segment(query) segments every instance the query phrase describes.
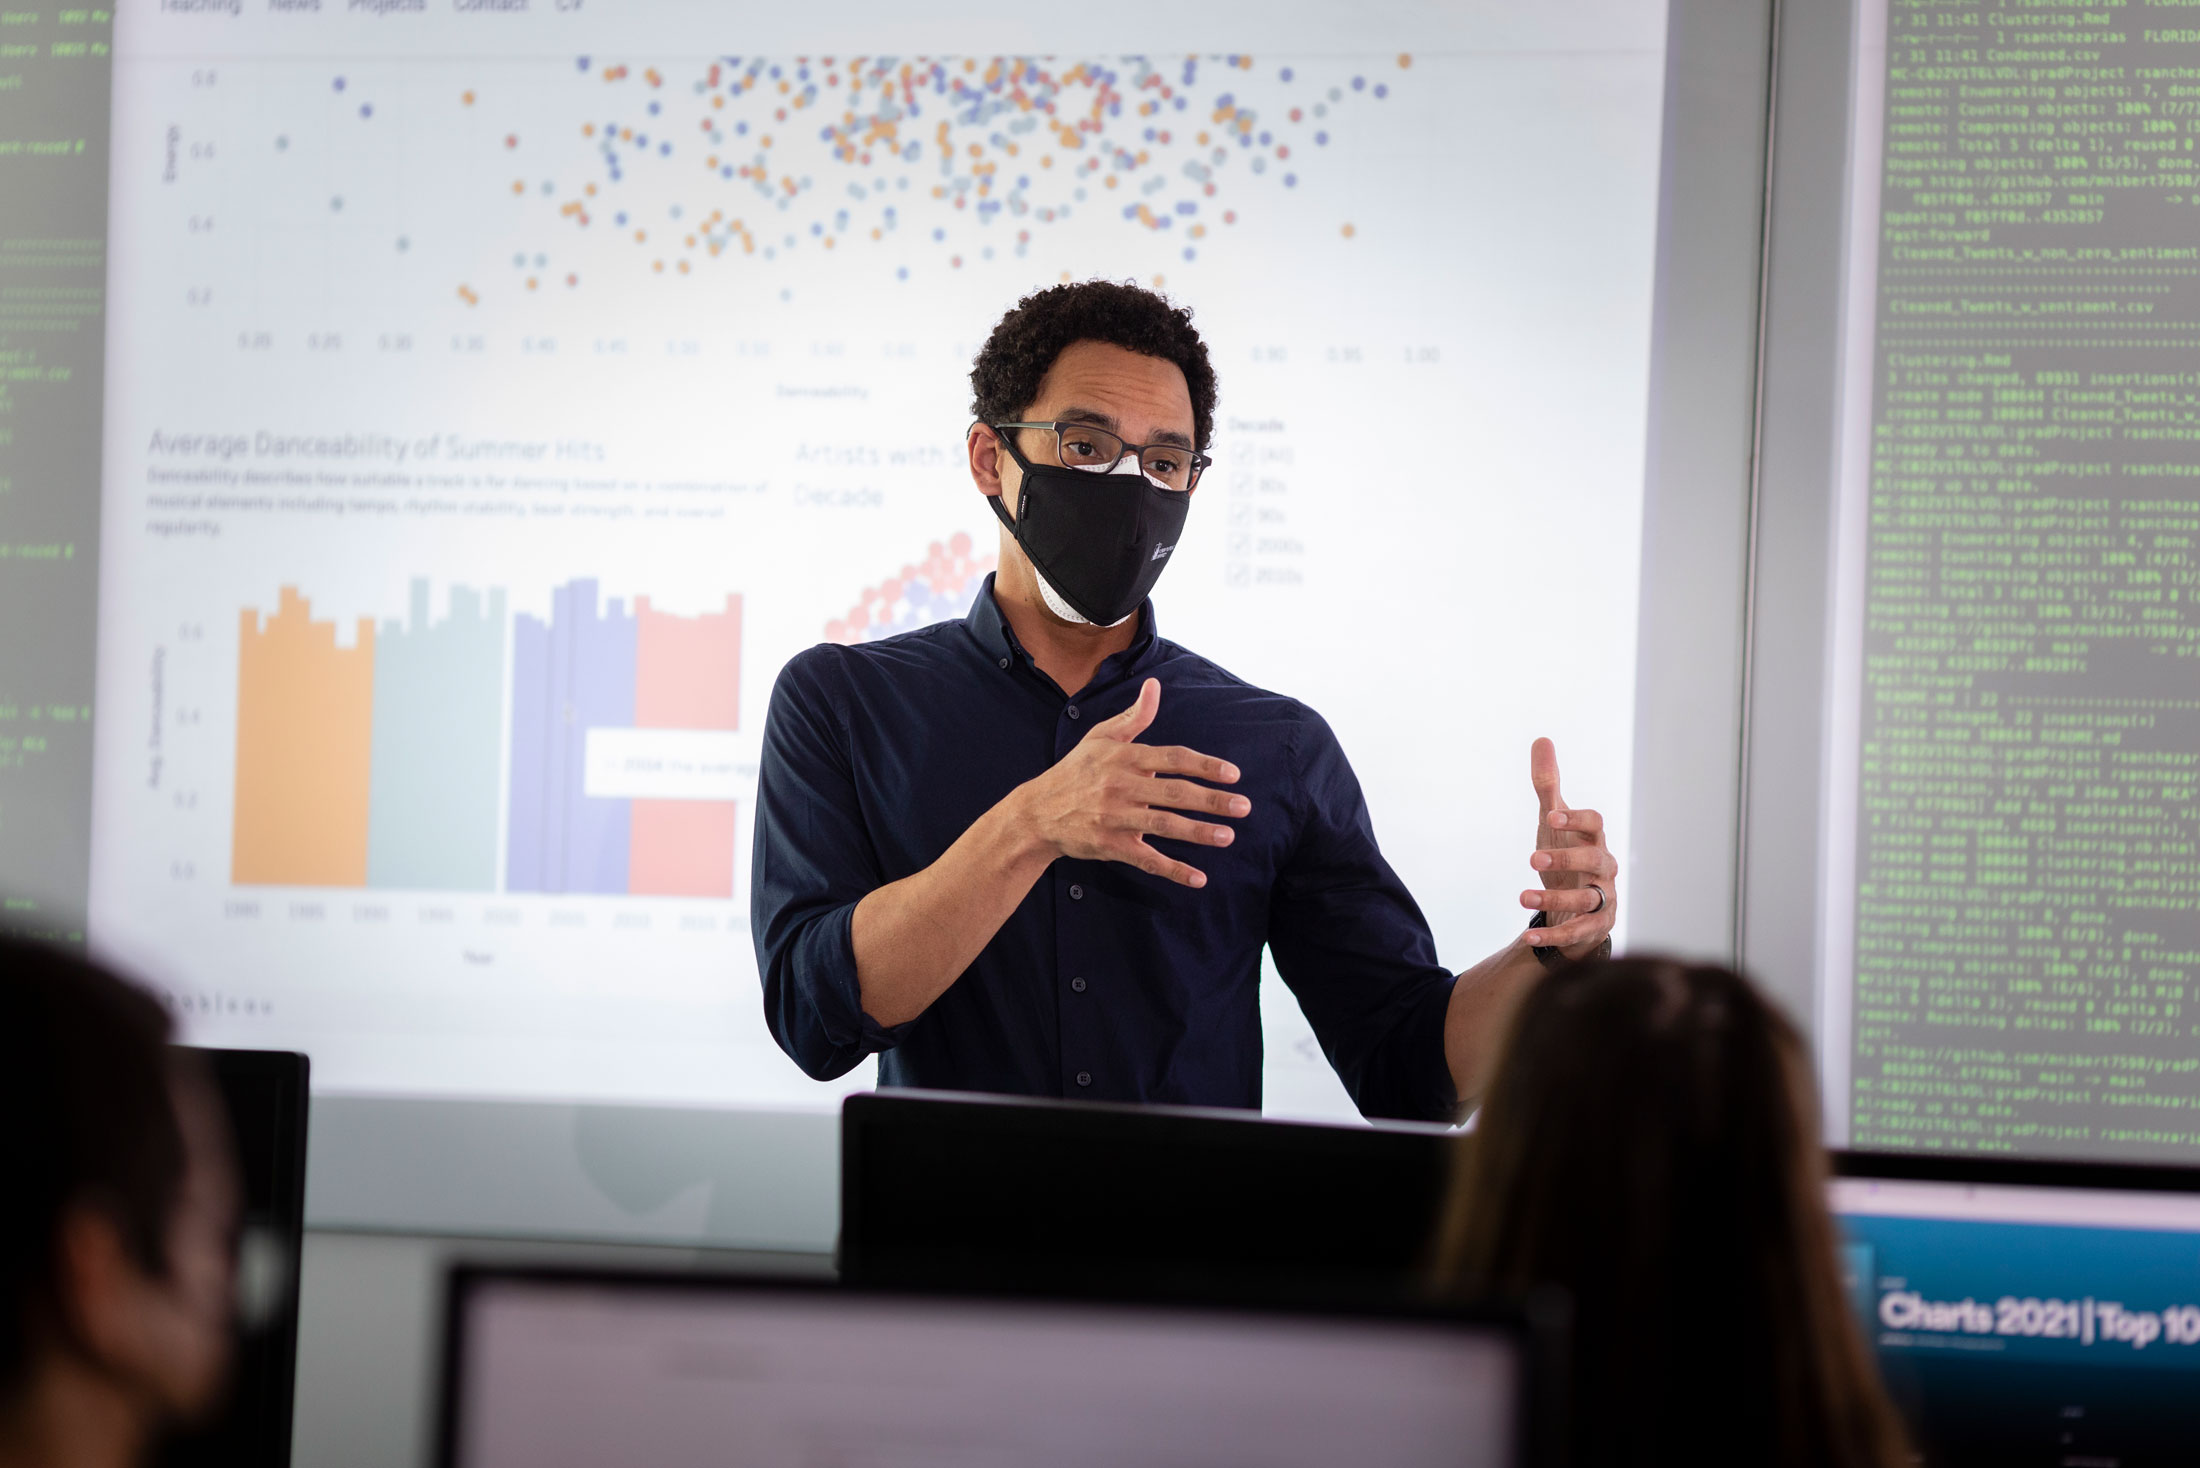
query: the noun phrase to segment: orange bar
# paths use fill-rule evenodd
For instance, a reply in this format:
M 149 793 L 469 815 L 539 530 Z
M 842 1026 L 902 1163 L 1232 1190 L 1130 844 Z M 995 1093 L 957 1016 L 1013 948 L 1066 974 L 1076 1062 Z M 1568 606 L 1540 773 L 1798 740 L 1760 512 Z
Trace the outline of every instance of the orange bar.
M 738 727 L 741 614 L 740 596 L 729 594 L 722 612 L 687 618 L 654 611 L 646 597 L 637 598 L 636 728 L 733 729 Z M 631 803 L 628 889 L 631 894 L 728 898 L 733 895 L 737 808 L 732 801 L 678 801 L 636 799 Z
M 335 622 L 313 622 L 309 603 L 290 587 L 283 587 L 277 613 L 262 625 L 259 613 L 247 609 L 241 619 L 232 864 L 232 881 L 244 885 L 364 886 L 367 869 L 374 649 L 372 620 L 360 619 L 354 648 L 337 647 Z

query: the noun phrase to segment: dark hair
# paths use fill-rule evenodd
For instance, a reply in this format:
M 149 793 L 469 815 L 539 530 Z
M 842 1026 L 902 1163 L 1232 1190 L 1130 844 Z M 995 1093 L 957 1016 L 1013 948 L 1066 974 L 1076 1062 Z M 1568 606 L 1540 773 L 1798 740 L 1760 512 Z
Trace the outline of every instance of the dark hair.
M 166 1231 L 187 1171 L 184 1141 L 170 1086 L 170 1017 L 154 998 L 93 964 L 48 947 L 0 934 L 0 1181 L 0 1391 L 0 1399 L 20 1388 L 32 1365 L 44 1317 L 50 1322 L 57 1303 L 52 1294 L 59 1232 L 68 1209 L 88 1204 L 111 1217 L 133 1259 L 155 1277 L 167 1274 Z
M 1043 379 L 1061 353 L 1076 341 L 1097 341 L 1175 364 L 1184 375 L 1193 409 L 1195 447 L 1204 451 L 1211 444 L 1218 384 L 1204 344 L 1192 325 L 1190 309 L 1172 305 L 1165 297 L 1133 284 L 1093 280 L 1045 288 L 1023 298 L 999 321 L 976 357 L 971 374 L 974 416 L 987 424 L 1017 420 L 1037 400 Z
M 1450 1287 L 1500 1296 L 1556 1285 L 1573 1297 L 1569 1419 L 1574 1463 L 1588 1467 L 1716 1462 L 1816 1468 L 1886 1468 L 1907 1461 L 1902 1437 L 1841 1288 L 1807 1053 L 1795 1031 L 1746 979 L 1724 969 L 1655 958 L 1582 963 L 1547 977 L 1524 1002 L 1473 1134 L 1465 1140 L 1437 1253 L 1439 1274 Z

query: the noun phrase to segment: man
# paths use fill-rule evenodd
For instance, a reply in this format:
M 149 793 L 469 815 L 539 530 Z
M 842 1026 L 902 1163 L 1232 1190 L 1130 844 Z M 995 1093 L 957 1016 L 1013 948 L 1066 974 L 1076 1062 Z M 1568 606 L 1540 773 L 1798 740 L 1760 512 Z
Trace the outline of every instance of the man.
M 1598 814 L 1566 806 L 1551 744 L 1537 740 L 1530 766 L 1542 813 L 1531 863 L 1544 885 L 1520 896 L 1542 926 L 1456 977 L 1438 964 L 1425 920 L 1377 848 L 1359 785 L 1327 723 L 1301 703 L 1254 687 L 1158 635 L 1148 592 L 1166 565 L 1197 489 L 1215 417 L 1216 379 L 1188 313 L 1135 286 L 1090 282 L 1037 292 L 1005 316 L 977 357 L 967 453 L 971 476 L 1002 522 L 999 568 L 966 617 L 860 647 L 818 646 L 792 660 L 779 678 L 765 729 L 753 867 L 752 917 L 769 1023 L 781 1046 L 814 1078 L 835 1078 L 878 1051 L 885 1085 L 1257 1108 L 1261 1081 L 1260 954 L 1265 944 L 1363 1115 L 1451 1121 L 1484 1084 L 1509 1014 L 1546 963 L 1609 949 L 1617 875 Z
M 162 1429 L 203 1416 L 217 1401 L 229 1364 L 233 1289 L 232 1252 L 239 1204 L 218 1101 L 210 1084 L 170 1049 L 168 1016 L 152 998 L 97 969 L 48 949 L 0 936 L 0 1208 L 0 1468 L 124 1468 L 143 1459 Z

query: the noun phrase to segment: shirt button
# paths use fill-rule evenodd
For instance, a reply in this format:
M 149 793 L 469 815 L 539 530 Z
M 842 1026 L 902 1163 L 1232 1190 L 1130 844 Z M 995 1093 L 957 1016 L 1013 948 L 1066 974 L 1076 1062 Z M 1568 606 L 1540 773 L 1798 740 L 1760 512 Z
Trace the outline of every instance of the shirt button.
M 1011 659 L 1005 656 L 998 659 L 998 665 L 1000 669 L 1005 670 L 1009 669 L 1011 665 Z
M 1071 982 L 1071 987 L 1074 992 L 1082 993 L 1086 991 L 1087 985 L 1086 980 L 1081 977 L 1074 977 Z
M 1080 884 L 1072 884 L 1069 889 L 1069 895 L 1072 900 L 1081 900 L 1084 892 Z
M 1067 706 L 1066 711 L 1067 716 L 1073 720 L 1077 720 L 1081 718 L 1081 714 L 1078 706 L 1072 704 Z
M 1089 1087 L 1093 1081 L 1090 1072 L 1084 1071 L 1079 1071 L 1076 1076 L 1076 1083 L 1081 1087 Z

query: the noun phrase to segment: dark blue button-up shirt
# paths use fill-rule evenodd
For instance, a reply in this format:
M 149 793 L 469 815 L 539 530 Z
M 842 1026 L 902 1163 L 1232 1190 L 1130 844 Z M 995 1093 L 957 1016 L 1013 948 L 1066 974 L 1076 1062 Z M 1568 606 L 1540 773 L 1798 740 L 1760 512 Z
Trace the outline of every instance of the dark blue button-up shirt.
M 1458 1108 L 1442 1041 L 1453 975 L 1437 962 L 1427 922 L 1377 847 L 1360 787 L 1330 727 L 1305 704 L 1255 687 L 1155 634 L 1151 601 L 1141 609 L 1140 636 L 1070 697 L 1034 665 L 999 612 L 989 579 L 968 617 L 859 646 L 818 645 L 791 660 L 777 680 L 765 729 L 752 868 L 752 922 L 769 1026 L 780 1044 L 811 1077 L 833 1079 L 878 1051 L 882 1084 L 1107 1100 L 1257 1108 L 1261 1099 L 1260 958 L 1265 943 L 1355 1103 L 1366 1116 L 1450 1121 Z M 1096 723 L 1125 709 L 1149 675 L 1162 683 L 1160 711 L 1143 742 L 1186 746 L 1236 763 L 1252 810 L 1227 848 L 1156 844 L 1207 873 L 1206 887 L 1190 889 L 1119 863 L 1057 859 L 967 971 L 915 1021 L 884 1028 L 861 1010 L 851 913 L 866 893 L 931 865 L 986 810 L 1063 757 Z

